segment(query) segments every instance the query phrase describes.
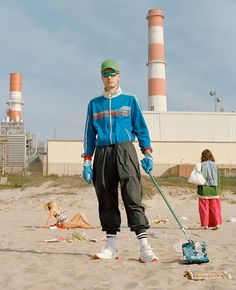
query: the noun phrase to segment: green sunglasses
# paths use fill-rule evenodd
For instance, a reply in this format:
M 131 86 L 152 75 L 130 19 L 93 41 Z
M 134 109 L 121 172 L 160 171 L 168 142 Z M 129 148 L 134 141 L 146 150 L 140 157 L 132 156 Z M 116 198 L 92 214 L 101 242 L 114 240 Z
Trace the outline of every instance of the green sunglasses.
M 103 78 L 108 78 L 110 75 L 110 77 L 114 77 L 118 75 L 118 72 L 103 72 L 101 73 Z

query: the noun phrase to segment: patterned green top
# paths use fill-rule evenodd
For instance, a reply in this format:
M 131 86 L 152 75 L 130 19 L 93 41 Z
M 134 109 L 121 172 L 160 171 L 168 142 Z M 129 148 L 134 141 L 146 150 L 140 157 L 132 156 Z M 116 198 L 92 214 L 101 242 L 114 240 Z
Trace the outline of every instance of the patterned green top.
M 218 198 L 220 193 L 220 191 L 219 186 L 200 185 L 200 187 L 199 185 L 197 190 L 198 194 L 198 197 L 203 198 Z

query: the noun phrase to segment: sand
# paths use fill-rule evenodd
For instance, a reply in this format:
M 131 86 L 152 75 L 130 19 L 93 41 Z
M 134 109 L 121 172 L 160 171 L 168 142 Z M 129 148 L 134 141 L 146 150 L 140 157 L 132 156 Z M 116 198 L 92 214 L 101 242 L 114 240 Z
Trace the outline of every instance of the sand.
M 143 264 L 138 261 L 139 253 L 139 247 L 135 236 L 126 226 L 126 216 L 121 203 L 122 223 L 122 229 L 118 236 L 118 247 L 121 260 L 110 261 L 93 260 L 93 255 L 105 244 L 103 232 L 99 229 L 85 230 L 81 229 L 71 230 L 52 230 L 41 228 L 47 217 L 47 213 L 43 208 L 44 203 L 53 200 L 66 210 L 70 218 L 79 211 L 83 211 L 93 224 L 99 224 L 96 196 L 93 187 L 89 186 L 81 189 L 57 185 L 52 182 L 47 182 L 38 187 L 29 187 L 22 189 L 0 190 L 0 212 L 1 220 L 0 243 L 0 289 L 54 289 L 154 289 L 158 290 L 171 289 L 181 290 L 236 289 L 236 224 L 232 218 L 236 216 L 235 205 L 235 197 L 230 193 L 226 193 L 222 202 L 223 224 L 218 231 L 195 229 L 187 230 L 190 237 L 195 241 L 206 241 L 210 263 L 198 265 L 182 265 L 181 244 L 186 242 L 185 238 L 161 197 L 157 194 L 151 199 L 143 200 L 149 220 L 158 219 L 169 219 L 166 223 L 155 225 L 148 231 L 149 242 L 160 259 L 160 263 L 153 263 Z M 178 215 L 186 227 L 191 227 L 199 223 L 197 200 L 193 190 L 171 187 L 163 187 L 164 192 Z M 232 275 L 232 279 L 208 279 L 201 281 L 193 281 L 183 276 L 185 271 L 225 271 Z M 81 241 L 46 243 L 42 241 L 60 236 L 65 238 L 75 232 L 97 240 L 97 242 Z

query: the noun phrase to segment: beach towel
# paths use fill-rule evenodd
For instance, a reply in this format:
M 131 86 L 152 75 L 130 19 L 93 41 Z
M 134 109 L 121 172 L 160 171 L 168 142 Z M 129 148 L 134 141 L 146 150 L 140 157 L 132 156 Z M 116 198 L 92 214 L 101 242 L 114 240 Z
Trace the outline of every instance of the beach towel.
M 50 230 L 59 229 L 72 229 L 81 228 L 81 226 L 75 226 L 71 227 L 71 225 L 69 228 L 62 225 L 64 224 L 56 224 L 54 225 L 50 225 L 49 228 Z

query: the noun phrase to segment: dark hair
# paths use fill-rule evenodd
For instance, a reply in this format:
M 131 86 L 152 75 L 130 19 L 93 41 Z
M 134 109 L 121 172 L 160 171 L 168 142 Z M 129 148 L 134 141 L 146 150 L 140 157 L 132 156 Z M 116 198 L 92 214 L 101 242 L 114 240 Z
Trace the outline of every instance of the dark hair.
M 208 161 L 208 160 L 216 162 L 215 161 L 214 157 L 211 151 L 207 149 L 205 149 L 201 154 L 201 162 Z

